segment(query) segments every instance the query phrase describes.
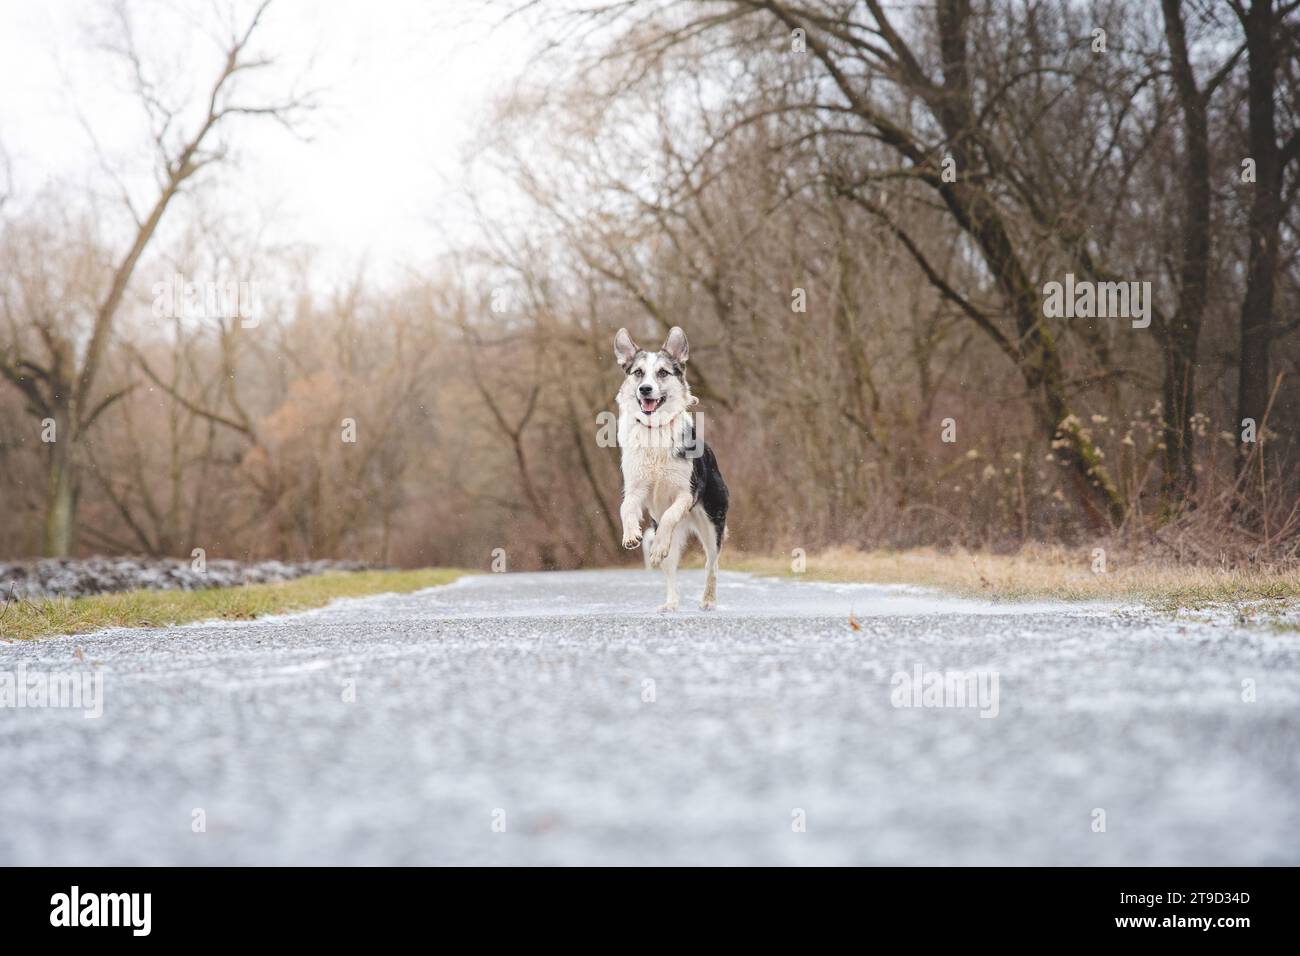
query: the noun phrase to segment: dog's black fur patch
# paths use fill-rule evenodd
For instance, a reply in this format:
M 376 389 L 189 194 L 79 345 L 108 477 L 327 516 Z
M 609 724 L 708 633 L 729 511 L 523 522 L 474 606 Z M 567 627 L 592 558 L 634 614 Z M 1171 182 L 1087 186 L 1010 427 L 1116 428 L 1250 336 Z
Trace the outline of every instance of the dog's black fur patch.
M 697 439 L 693 425 L 688 428 L 688 443 L 686 448 L 681 449 L 676 453 L 683 458 L 688 457 L 687 449 L 703 448 L 692 460 L 692 473 L 691 478 L 692 508 L 701 504 L 715 529 L 717 545 L 721 548 L 729 502 L 729 492 L 718 466 L 716 456 L 708 443 Z

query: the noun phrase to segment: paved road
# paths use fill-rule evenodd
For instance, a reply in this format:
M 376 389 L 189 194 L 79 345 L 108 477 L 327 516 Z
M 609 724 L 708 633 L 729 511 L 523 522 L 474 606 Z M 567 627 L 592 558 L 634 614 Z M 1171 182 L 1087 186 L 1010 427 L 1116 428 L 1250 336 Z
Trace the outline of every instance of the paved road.
M 51 708 L 0 709 L 0 763 L 4 774 L 0 864 L 536 863 L 835 864 L 864 863 L 1300 864 L 1300 638 L 1205 624 L 1179 625 L 1113 609 L 991 605 L 936 598 L 910 589 L 775 582 L 724 573 L 719 612 L 659 616 L 660 579 L 643 571 L 486 575 L 420 594 L 355 600 L 301 616 L 0 646 L 0 671 L 101 673 L 104 716 Z M 969 675 L 974 706 L 894 706 L 946 701 L 924 693 L 931 674 Z M 683 599 L 697 595 L 701 572 L 689 572 Z M 919 676 L 918 698 L 896 675 Z M 1243 680 L 1253 681 L 1255 701 L 1243 701 Z

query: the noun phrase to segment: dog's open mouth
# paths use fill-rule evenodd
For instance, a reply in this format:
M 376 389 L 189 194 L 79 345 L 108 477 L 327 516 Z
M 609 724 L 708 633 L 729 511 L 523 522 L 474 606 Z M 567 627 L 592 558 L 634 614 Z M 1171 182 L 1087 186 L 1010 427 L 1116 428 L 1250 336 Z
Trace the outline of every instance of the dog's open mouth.
M 643 398 L 640 398 L 640 407 L 643 413 L 650 414 L 657 410 L 665 401 L 665 397 L 655 398 Z

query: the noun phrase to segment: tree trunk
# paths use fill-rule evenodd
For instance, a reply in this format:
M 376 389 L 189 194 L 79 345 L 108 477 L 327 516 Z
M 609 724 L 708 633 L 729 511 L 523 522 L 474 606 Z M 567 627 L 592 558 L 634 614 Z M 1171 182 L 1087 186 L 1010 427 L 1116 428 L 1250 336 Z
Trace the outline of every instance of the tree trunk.
M 55 419 L 55 441 L 50 443 L 47 476 L 47 508 L 44 527 L 43 554 L 47 557 L 70 557 L 75 545 L 75 517 L 78 487 L 73 450 L 74 437 L 68 418 L 62 415 Z
M 1180 254 L 1176 311 L 1163 332 L 1165 359 L 1163 444 L 1164 452 L 1161 495 L 1162 513 L 1166 517 L 1177 511 L 1195 488 L 1193 416 L 1195 412 L 1195 379 L 1198 343 L 1206 305 L 1210 247 L 1211 189 L 1207 101 L 1208 93 L 1199 89 L 1190 60 L 1180 0 L 1163 0 L 1165 32 L 1169 46 L 1174 84 L 1183 117 L 1183 217 L 1180 229 Z
M 1269 353 L 1273 327 L 1274 285 L 1278 262 L 1279 229 L 1282 212 L 1281 189 L 1281 153 L 1276 136 L 1275 111 L 1276 54 L 1272 0 L 1255 0 L 1245 20 L 1249 68 L 1248 75 L 1249 157 L 1255 161 L 1256 179 L 1248 223 L 1249 242 L 1246 290 L 1241 311 L 1237 422 L 1234 431 L 1240 432 L 1243 419 L 1251 419 L 1261 427 L 1269 396 Z M 1250 446 L 1242 445 L 1237 460 L 1239 469 Z

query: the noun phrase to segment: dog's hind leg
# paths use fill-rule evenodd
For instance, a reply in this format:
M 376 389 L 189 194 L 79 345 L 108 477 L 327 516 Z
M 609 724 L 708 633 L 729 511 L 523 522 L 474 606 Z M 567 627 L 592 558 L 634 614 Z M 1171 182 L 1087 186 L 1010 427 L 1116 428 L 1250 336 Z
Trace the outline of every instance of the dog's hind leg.
M 655 520 L 652 517 L 649 522 L 649 526 L 644 532 L 641 543 L 641 547 L 645 564 L 645 569 L 652 570 L 651 553 L 658 526 Z
M 687 522 L 679 521 L 671 532 L 672 537 L 668 545 L 667 552 L 660 565 L 665 575 L 667 587 L 666 603 L 659 607 L 658 611 L 676 611 L 679 606 L 679 596 L 676 583 L 677 568 L 690 532 Z M 665 534 L 665 528 L 661 525 L 656 534 Z
M 706 577 L 704 592 L 699 605 L 702 610 L 715 610 L 717 601 L 716 588 L 720 546 L 718 540 L 717 529 L 702 511 L 697 515 L 693 515 L 692 529 L 700 540 L 705 553 L 706 563 L 705 567 Z

